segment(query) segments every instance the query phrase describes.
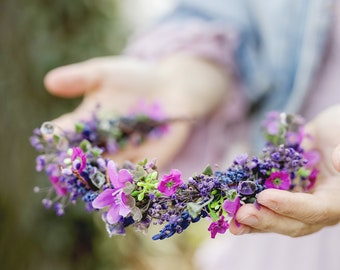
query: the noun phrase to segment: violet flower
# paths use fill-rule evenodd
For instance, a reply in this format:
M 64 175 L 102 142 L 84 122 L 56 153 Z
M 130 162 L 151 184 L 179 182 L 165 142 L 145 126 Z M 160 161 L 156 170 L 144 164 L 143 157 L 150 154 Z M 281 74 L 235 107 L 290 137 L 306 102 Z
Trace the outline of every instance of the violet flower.
M 248 180 L 244 181 L 243 181 L 238 184 L 238 188 L 237 189 L 240 194 L 245 195 L 251 195 L 255 193 L 257 188 L 255 182 Z
M 163 176 L 161 181 L 159 182 L 158 189 L 160 192 L 167 196 L 172 196 L 175 192 L 176 194 L 177 189 L 180 185 L 184 183 L 182 179 L 181 178 L 181 173 L 180 171 L 176 169 L 172 169 L 170 174 L 166 175 Z
M 222 215 L 219 220 L 216 221 L 211 223 L 208 229 L 208 232 L 209 230 L 211 234 L 211 238 L 215 238 L 215 237 L 217 233 L 224 234 L 229 227 L 229 223 L 225 220 L 224 221 L 224 216 Z
M 121 169 L 118 173 L 115 163 L 110 159 L 107 166 L 107 170 L 108 176 L 114 188 L 108 188 L 104 190 L 96 197 L 92 203 L 92 206 L 97 209 L 101 209 L 107 207 L 109 207 L 106 217 L 108 223 L 113 224 L 117 223 L 122 217 L 126 217 L 131 211 L 131 210 L 128 204 L 128 195 L 125 194 L 123 190 L 127 182 L 132 182 L 133 178 L 129 171 L 125 169 Z
M 41 171 L 44 169 L 46 163 L 45 160 L 45 156 L 43 155 L 39 155 L 38 157 L 37 155 L 36 162 L 36 171 L 40 172 Z
M 288 173 L 283 171 L 279 171 L 275 172 L 272 172 L 269 177 L 270 178 L 266 179 L 265 184 L 264 184 L 266 188 L 273 188 L 283 190 L 287 190 L 289 189 L 291 184 L 291 180 Z
M 279 113 L 275 111 L 271 111 L 273 112 L 268 112 L 264 121 L 263 122 L 263 126 L 270 135 L 274 135 L 278 134 L 280 125 L 280 122 L 277 120 L 280 119 L 280 113 Z
M 236 197 L 234 201 L 232 201 L 228 199 L 225 200 L 222 206 L 225 211 L 227 212 L 230 217 L 235 217 L 236 214 L 241 205 L 240 202 L 240 198 L 238 197 Z
M 71 154 L 72 167 L 73 169 L 78 171 L 80 174 L 86 167 L 86 156 L 85 154 L 80 147 L 76 147 L 72 148 L 72 156 Z

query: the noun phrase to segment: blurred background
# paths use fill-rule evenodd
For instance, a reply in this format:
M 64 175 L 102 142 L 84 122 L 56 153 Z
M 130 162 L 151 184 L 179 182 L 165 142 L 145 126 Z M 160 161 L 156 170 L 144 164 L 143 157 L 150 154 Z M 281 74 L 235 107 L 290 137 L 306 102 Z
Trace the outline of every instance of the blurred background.
M 6 270 L 75 269 L 127 269 L 167 269 L 188 270 L 192 269 L 191 260 L 195 247 L 200 240 L 200 236 L 192 231 L 162 242 L 153 242 L 150 235 L 146 236 L 130 231 L 126 237 L 108 238 L 99 215 L 88 214 L 81 206 L 68 208 L 66 215 L 58 218 L 54 212 L 45 210 L 41 203 L 44 194 L 33 194 L 33 186 L 47 186 L 45 175 L 35 172 L 35 161 L 36 153 L 28 142 L 33 130 L 46 120 L 52 119 L 74 108 L 80 100 L 65 100 L 51 96 L 45 90 L 43 84 L 44 75 L 55 67 L 88 59 L 92 57 L 119 54 L 130 34 L 167 10 L 174 4 L 174 0 L 98 0 L 94 1 L 88 0 L 0 0 L 0 7 L 0 139 L 1 158 L 0 165 L 0 268 Z

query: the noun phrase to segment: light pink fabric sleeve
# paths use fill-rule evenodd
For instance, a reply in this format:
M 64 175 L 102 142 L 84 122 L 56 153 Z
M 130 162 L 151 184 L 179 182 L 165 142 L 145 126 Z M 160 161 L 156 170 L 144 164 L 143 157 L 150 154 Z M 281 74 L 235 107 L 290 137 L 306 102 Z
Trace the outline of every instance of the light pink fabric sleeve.
M 225 26 L 218 23 L 210 23 L 198 20 L 192 20 L 184 22 L 167 22 L 155 27 L 137 34 L 133 36 L 128 45 L 124 51 L 125 54 L 143 59 L 150 62 L 157 62 L 158 60 L 176 53 L 185 53 L 190 55 L 202 57 L 211 60 L 224 66 L 229 70 L 235 70 L 233 56 L 237 40 L 237 36 L 235 32 Z

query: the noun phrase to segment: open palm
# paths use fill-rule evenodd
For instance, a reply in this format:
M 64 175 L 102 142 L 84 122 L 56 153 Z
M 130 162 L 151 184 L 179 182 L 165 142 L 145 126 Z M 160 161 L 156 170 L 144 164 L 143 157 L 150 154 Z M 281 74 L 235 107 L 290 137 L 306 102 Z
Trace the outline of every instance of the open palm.
M 157 102 L 161 104 L 166 115 L 170 118 L 184 118 L 195 119 L 203 116 L 212 111 L 220 100 L 226 88 L 224 76 L 218 67 L 196 58 L 182 56 L 167 60 L 154 66 L 138 60 L 126 57 L 108 57 L 98 58 L 75 64 L 55 69 L 46 75 L 45 80 L 46 87 L 52 94 L 68 98 L 83 96 L 82 102 L 73 112 L 63 115 L 54 121 L 57 125 L 66 130 L 72 128 L 75 122 L 89 117 L 99 103 L 102 110 L 115 112 L 119 114 L 126 114 L 141 100 L 152 103 Z M 139 161 L 145 158 L 151 159 L 157 157 L 157 163 L 160 167 L 166 164 L 175 156 L 186 140 L 190 131 L 191 121 L 181 121 L 171 124 L 169 133 L 160 139 L 153 139 L 138 147 L 128 147 L 111 158 L 120 163 L 127 159 L 131 161 Z

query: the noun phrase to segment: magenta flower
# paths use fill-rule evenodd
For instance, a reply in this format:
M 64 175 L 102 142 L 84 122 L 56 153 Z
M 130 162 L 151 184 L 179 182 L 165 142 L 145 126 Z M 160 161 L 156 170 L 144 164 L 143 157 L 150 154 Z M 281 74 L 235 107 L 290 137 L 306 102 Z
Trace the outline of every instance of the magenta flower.
M 52 176 L 49 176 L 50 181 L 58 196 L 65 196 L 67 193 L 67 189 L 64 187 L 62 185 L 59 180 L 59 177 L 51 175 Z
M 164 175 L 159 183 L 158 188 L 159 191 L 165 195 L 170 196 L 176 193 L 177 189 L 183 182 L 183 180 L 181 178 L 181 173 L 180 171 L 176 169 L 172 169 L 170 174 L 168 175 Z
M 265 184 L 264 184 L 266 188 L 273 188 L 283 190 L 287 190 L 290 188 L 291 180 L 288 173 L 283 171 L 278 171 L 280 172 L 272 172 L 269 177 L 265 182 Z
M 72 153 L 71 157 L 72 165 L 72 169 L 77 170 L 80 174 L 86 167 L 86 156 L 85 154 L 80 147 L 76 147 L 72 148 Z
M 306 186 L 306 190 L 309 190 L 313 188 L 316 182 L 319 171 L 317 170 L 319 169 L 313 168 L 311 172 L 308 177 L 309 183 L 307 187 Z
M 131 211 L 131 210 L 128 204 L 128 195 L 125 194 L 123 190 L 127 182 L 132 182 L 133 178 L 129 171 L 125 169 L 121 169 L 118 173 L 115 163 L 111 159 L 107 166 L 107 172 L 110 180 L 114 188 L 109 188 L 100 193 L 92 203 L 93 208 L 102 209 L 106 207 L 109 207 L 106 217 L 108 223 L 113 224 L 117 223 L 121 217 L 126 217 Z
M 222 234 L 226 232 L 226 231 L 229 227 L 229 223 L 228 222 L 224 220 L 224 216 L 222 215 L 219 220 L 216 221 L 211 223 L 208 229 L 208 232 L 209 230 L 211 234 L 211 238 L 215 238 L 216 234 L 218 233 Z
M 241 205 L 240 202 L 240 198 L 238 197 L 236 197 L 234 201 L 233 201 L 226 199 L 223 204 L 222 206 L 225 211 L 227 212 L 230 217 L 235 217 L 236 214 Z

